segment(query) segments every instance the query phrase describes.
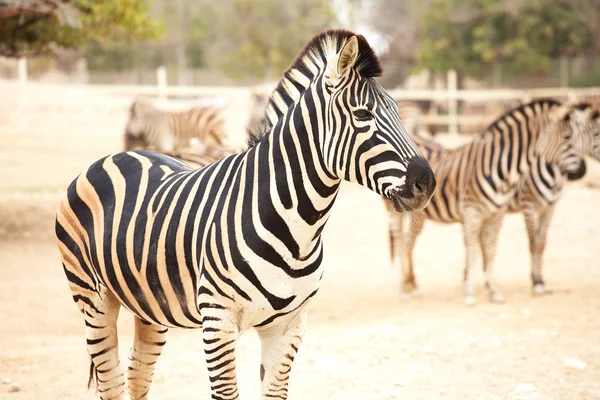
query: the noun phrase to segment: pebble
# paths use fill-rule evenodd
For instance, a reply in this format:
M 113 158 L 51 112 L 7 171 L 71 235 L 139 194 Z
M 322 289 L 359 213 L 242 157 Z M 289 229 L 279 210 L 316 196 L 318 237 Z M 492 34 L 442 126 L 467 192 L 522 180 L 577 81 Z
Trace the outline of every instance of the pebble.
M 492 337 L 491 335 L 491 340 L 493 344 L 497 346 L 501 346 L 502 345 L 502 341 L 497 335 L 493 335 Z
M 13 382 L 13 380 L 9 378 L 3 378 L 2 380 L 2 384 L 9 384 Z
M 8 392 L 14 393 L 15 392 L 20 392 L 22 389 L 21 385 L 15 382 L 13 382 L 8 385 Z
M 577 358 L 566 358 L 564 362 L 565 365 L 570 368 L 575 369 L 581 370 L 585 370 L 587 365 L 586 362 Z
M 518 392 L 533 392 L 536 390 L 536 386 L 530 383 L 521 383 L 517 385 L 516 384 L 515 391 Z
M 434 349 L 430 346 L 425 346 L 423 349 L 423 353 L 426 354 L 430 354 L 434 353 Z
M 522 314 L 525 318 L 530 319 L 532 315 L 532 310 L 529 308 L 523 308 L 521 311 Z

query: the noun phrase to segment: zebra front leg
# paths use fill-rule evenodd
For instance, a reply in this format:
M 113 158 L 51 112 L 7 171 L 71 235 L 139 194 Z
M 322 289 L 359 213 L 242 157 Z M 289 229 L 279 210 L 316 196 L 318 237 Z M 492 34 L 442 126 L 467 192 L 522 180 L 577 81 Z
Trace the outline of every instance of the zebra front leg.
M 491 301 L 496 302 L 503 302 L 505 301 L 504 297 L 499 290 L 495 281 L 493 278 L 493 269 L 495 261 L 498 235 L 502 225 L 503 215 L 501 214 L 492 217 L 485 222 L 480 233 L 480 243 L 482 252 L 483 266 L 486 282 L 486 286 L 488 290 Z
M 165 327 L 147 322 L 135 316 L 135 329 L 134 344 L 131 350 L 129 360 L 130 360 L 127 377 L 129 394 L 132 400 L 147 398 L 154 373 L 155 365 L 161 353 L 165 343 L 168 329 Z
M 216 400 L 233 400 L 239 398 L 236 371 L 236 346 L 240 333 L 239 326 L 235 317 L 226 308 L 204 308 L 202 311 L 202 328 L 206 362 L 210 381 L 211 393 L 211 399 Z
M 286 326 L 277 325 L 269 328 L 259 329 L 258 333 L 261 340 L 262 351 L 260 371 L 260 376 L 262 383 L 262 400 L 287 399 L 289 379 L 293 362 L 299 348 L 306 327 L 307 311 L 302 311 Z
M 418 288 L 414 272 L 414 261 L 413 253 L 416 240 L 419 235 L 422 231 L 424 224 L 424 217 L 423 213 L 413 212 L 406 216 L 400 215 L 397 218 L 406 218 L 404 230 L 401 233 L 402 236 L 400 241 L 401 259 L 403 278 L 403 288 L 405 292 L 415 292 Z
M 477 210 L 469 209 L 464 212 L 463 230 L 465 249 L 465 264 L 463 284 L 464 286 L 464 303 L 467 305 L 474 305 L 476 302 L 472 278 L 472 270 L 477 258 L 477 253 L 480 246 L 480 234 L 483 223 L 482 219 Z
M 547 238 L 547 233 L 553 216 L 554 208 L 554 204 L 541 210 L 533 209 L 527 209 L 524 213 L 529 242 L 531 258 L 531 275 L 533 291 L 533 295 L 542 295 L 551 293 L 552 291 L 544 282 L 542 274 L 542 260 Z

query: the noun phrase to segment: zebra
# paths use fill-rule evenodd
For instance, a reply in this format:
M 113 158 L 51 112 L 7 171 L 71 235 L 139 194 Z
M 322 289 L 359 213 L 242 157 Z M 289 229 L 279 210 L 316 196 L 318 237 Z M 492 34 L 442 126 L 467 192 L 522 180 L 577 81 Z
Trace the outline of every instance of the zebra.
M 424 157 L 400 124 L 396 103 L 374 79 L 382 73 L 380 62 L 364 37 L 345 30 L 328 30 L 314 37 L 290 66 L 271 95 L 267 112 L 275 123 L 268 131 L 250 135 L 248 149 L 196 170 L 168 156 L 148 151 L 132 151 L 114 154 L 98 160 L 71 183 L 57 213 L 55 228 L 61 260 L 76 304 L 84 316 L 90 365 L 90 383 L 95 380 L 101 399 L 138 399 L 148 395 L 155 365 L 164 346 L 169 327 L 202 328 L 212 399 L 239 399 L 235 365 L 236 343 L 243 330 L 256 329 L 262 342 L 260 373 L 263 399 L 287 399 L 290 370 L 300 345 L 307 320 L 306 306 L 318 290 L 323 272 L 322 231 L 329 216 L 343 179 L 358 183 L 391 200 L 399 213 L 425 208 L 435 189 L 435 176 Z M 135 332 L 127 379 L 119 367 L 116 321 L 121 306 L 134 314 Z
M 532 280 L 535 294 L 548 292 L 541 275 L 541 257 L 553 208 L 561 193 L 563 184 L 563 174 L 568 173 L 572 180 L 585 173 L 585 164 L 580 154 L 585 153 L 598 158 L 600 154 L 599 118 L 597 110 L 587 104 L 568 106 L 551 99 L 540 99 L 512 109 L 499 118 L 482 134 L 469 143 L 455 149 L 449 149 L 433 141 L 417 136 L 412 136 L 434 170 L 438 184 L 438 188 L 429 205 L 420 214 L 413 213 L 407 221 L 400 216 L 390 214 L 389 228 L 392 264 L 403 271 L 403 292 L 413 292 L 417 286 L 414 274 L 412 255 L 416 239 L 422 230 L 425 218 L 442 223 L 462 223 L 466 250 L 466 263 L 464 273 L 464 302 L 469 305 L 475 302 L 473 287 L 470 273 L 480 247 L 482 252 L 486 283 L 492 301 L 500 302 L 504 299 L 492 277 L 496 243 L 505 212 L 524 212 L 532 257 Z M 393 208 L 386 202 L 388 212 Z
M 210 106 L 193 107 L 185 111 L 175 112 L 161 111 L 146 101 L 135 100 L 130 107 L 129 118 L 126 125 L 124 139 L 124 151 L 139 149 L 154 150 L 163 152 L 190 147 L 191 140 L 198 140 L 201 145 L 222 145 L 225 137 L 224 121 L 218 108 Z
M 265 116 L 265 110 L 268 104 L 270 96 L 264 92 L 257 90 L 253 90 L 250 95 L 251 99 L 250 116 L 247 125 L 247 130 L 254 131 L 258 131 L 266 129 L 267 123 Z
M 201 149 L 185 150 L 166 152 L 161 153 L 184 163 L 193 168 L 196 169 L 202 168 L 208 165 L 228 156 L 236 154 L 236 152 L 232 148 L 217 146 L 219 147 L 206 146 Z

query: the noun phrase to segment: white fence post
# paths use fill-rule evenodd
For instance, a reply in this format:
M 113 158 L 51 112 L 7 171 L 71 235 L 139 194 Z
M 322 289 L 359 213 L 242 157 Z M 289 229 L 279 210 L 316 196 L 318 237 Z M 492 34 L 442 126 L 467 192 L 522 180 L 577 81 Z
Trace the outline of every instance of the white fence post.
M 157 87 L 158 95 L 161 100 L 165 100 L 167 97 L 168 88 L 167 77 L 167 71 L 165 67 L 163 66 L 159 66 L 156 71 L 157 77 Z
M 457 75 L 456 70 L 452 69 L 447 71 L 447 88 L 449 96 L 448 97 L 448 111 L 450 119 L 449 126 L 449 134 L 454 136 L 458 135 L 458 115 L 457 88 Z
M 28 81 L 27 60 L 26 58 L 22 57 L 18 59 L 18 81 L 22 83 L 24 83 Z

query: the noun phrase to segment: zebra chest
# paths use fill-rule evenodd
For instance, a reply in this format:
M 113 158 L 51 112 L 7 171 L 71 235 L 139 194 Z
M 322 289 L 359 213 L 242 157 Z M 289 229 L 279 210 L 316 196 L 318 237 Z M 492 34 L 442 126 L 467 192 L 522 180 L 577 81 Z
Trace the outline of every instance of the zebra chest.
M 267 262 L 256 254 L 246 254 L 239 258 L 231 258 L 229 263 L 220 265 L 209 263 L 204 265 L 200 285 L 209 289 L 219 285 L 220 291 L 210 290 L 212 293 L 210 301 L 222 303 L 230 308 L 237 310 L 240 324 L 243 329 L 258 326 L 266 321 L 274 319 L 280 319 L 284 316 L 298 314 L 307 304 L 309 299 L 316 294 L 319 288 L 322 274 L 322 267 L 319 256 L 315 259 L 287 261 L 284 266 Z

